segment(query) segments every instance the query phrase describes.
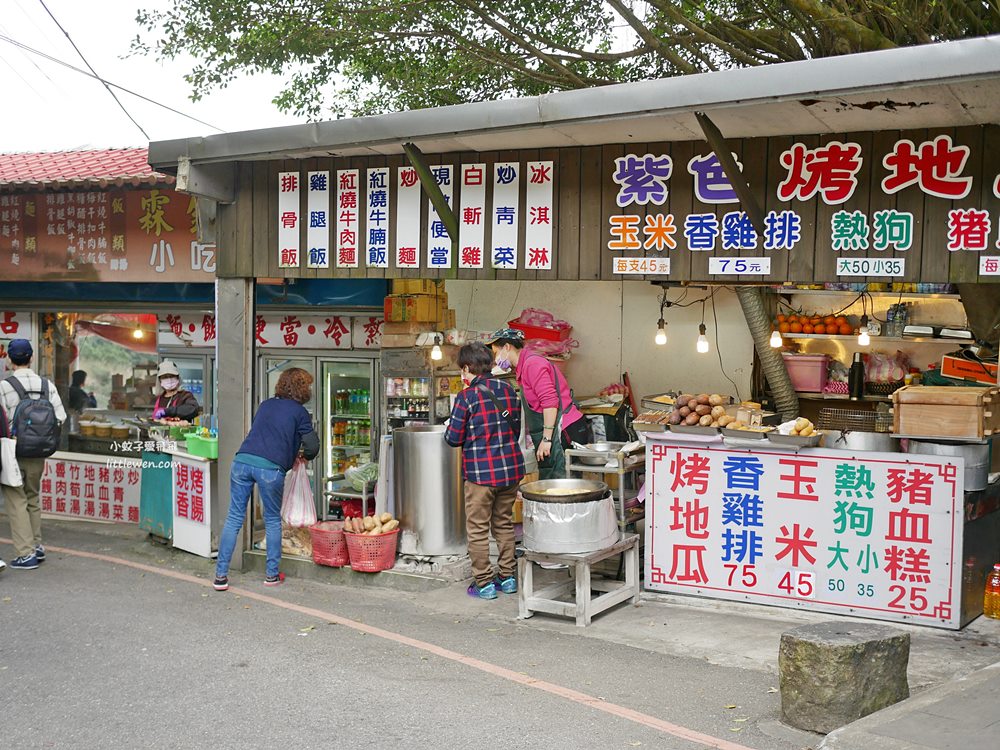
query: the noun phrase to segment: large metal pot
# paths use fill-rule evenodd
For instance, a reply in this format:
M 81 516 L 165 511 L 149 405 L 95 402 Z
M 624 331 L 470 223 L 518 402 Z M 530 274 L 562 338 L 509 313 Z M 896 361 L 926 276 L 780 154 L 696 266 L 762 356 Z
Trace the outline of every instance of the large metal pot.
M 445 429 L 442 425 L 415 425 L 395 429 L 393 433 L 393 449 L 395 505 L 401 528 L 400 551 L 405 554 L 436 556 L 460 555 L 465 553 L 467 546 L 465 522 L 464 487 L 461 472 L 461 454 L 459 449 L 446 444 L 443 437 Z
M 583 502 L 552 502 L 531 500 L 526 497 L 523 502 L 523 544 L 526 550 L 546 553 L 575 554 L 592 552 L 607 548 L 619 540 L 619 533 L 613 497 L 608 493 L 599 499 Z
M 877 432 L 832 430 L 825 430 L 826 436 L 824 443 L 825 448 L 863 452 L 898 452 L 898 440 L 888 433 Z
M 964 491 L 984 490 L 988 485 L 988 479 L 990 463 L 990 446 L 986 444 L 967 444 L 941 443 L 909 440 L 908 453 L 940 456 L 963 457 L 965 466 L 964 475 Z
M 591 502 L 603 498 L 609 491 L 608 485 L 603 482 L 579 479 L 551 479 L 526 483 L 520 487 L 520 492 L 525 499 L 542 503 L 576 503 Z

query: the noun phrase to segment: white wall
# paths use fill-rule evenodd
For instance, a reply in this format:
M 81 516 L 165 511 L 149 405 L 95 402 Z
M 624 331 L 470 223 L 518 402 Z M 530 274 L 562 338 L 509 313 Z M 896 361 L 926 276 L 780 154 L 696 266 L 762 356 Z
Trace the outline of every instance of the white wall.
M 561 282 L 447 280 L 446 285 L 450 304 L 456 311 L 458 328 L 495 331 L 528 307 L 541 308 L 573 324 L 572 337 L 580 342 L 567 368 L 569 380 L 578 398 L 592 394 L 618 379 L 626 370 L 639 397 L 672 389 L 738 395 L 721 371 L 716 349 L 711 302 L 705 306 L 705 322 L 711 347 L 708 354 L 698 354 L 695 347 L 702 310 L 700 303 L 685 308 L 673 307 L 666 310 L 668 342 L 664 347 L 653 343 L 659 311 L 660 288 L 643 281 Z M 735 294 L 719 287 L 715 296 L 719 328 L 718 337 L 727 374 L 738 384 L 741 397 L 749 398 L 753 344 Z M 690 289 L 684 304 L 707 296 L 709 290 Z M 677 301 L 683 292 L 673 288 L 667 297 Z

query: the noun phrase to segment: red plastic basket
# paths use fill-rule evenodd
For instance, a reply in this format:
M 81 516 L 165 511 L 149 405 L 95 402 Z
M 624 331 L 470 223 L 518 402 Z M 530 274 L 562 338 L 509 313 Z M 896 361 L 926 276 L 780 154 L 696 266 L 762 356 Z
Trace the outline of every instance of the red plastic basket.
M 362 572 L 378 572 L 391 569 L 395 562 L 399 528 L 389 532 L 374 536 L 344 532 L 352 570 Z
M 309 528 L 313 549 L 313 559 L 316 564 L 337 567 L 341 567 L 349 564 L 349 554 L 343 530 L 343 523 L 339 521 L 328 521 L 315 524 Z
M 508 321 L 509 326 L 524 333 L 526 339 L 540 339 L 552 341 L 562 341 L 568 339 L 572 328 L 555 329 L 521 323 L 519 320 Z

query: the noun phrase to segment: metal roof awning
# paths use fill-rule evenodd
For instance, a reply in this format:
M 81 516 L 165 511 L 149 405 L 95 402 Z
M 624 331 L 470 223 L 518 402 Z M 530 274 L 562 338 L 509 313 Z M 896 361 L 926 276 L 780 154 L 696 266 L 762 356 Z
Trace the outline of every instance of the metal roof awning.
M 294 158 L 369 156 L 402 153 L 402 142 L 414 142 L 426 153 L 548 148 L 614 143 L 703 140 L 694 112 L 706 111 L 727 138 L 738 138 L 977 125 L 1000 122 L 1000 35 L 890 50 L 553 93 L 537 97 L 475 103 L 374 116 L 149 143 L 149 163 L 158 169 L 173 170 L 182 156 L 197 164 Z

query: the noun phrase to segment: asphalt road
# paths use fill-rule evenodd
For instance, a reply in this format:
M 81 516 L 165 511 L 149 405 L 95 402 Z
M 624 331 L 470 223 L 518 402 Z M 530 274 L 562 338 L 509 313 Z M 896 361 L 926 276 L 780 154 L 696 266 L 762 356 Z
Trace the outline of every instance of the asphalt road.
M 418 606 L 413 594 L 294 581 L 269 589 L 255 576 L 232 575 L 232 584 L 262 598 L 210 589 L 211 563 L 155 547 L 137 537 L 122 539 L 91 526 L 46 527 L 49 543 L 154 567 L 155 571 L 53 551 L 38 572 L 8 571 L 0 577 L 0 682 L 6 686 L 0 721 L 0 748 L 222 748 L 256 746 L 299 748 L 630 748 L 635 747 L 800 750 L 801 738 L 768 731 L 780 712 L 773 676 L 758 671 L 713 665 L 702 659 L 663 654 L 489 616 L 490 602 L 480 602 L 463 617 Z M 0 544 L 0 556 L 11 557 L 10 545 Z

